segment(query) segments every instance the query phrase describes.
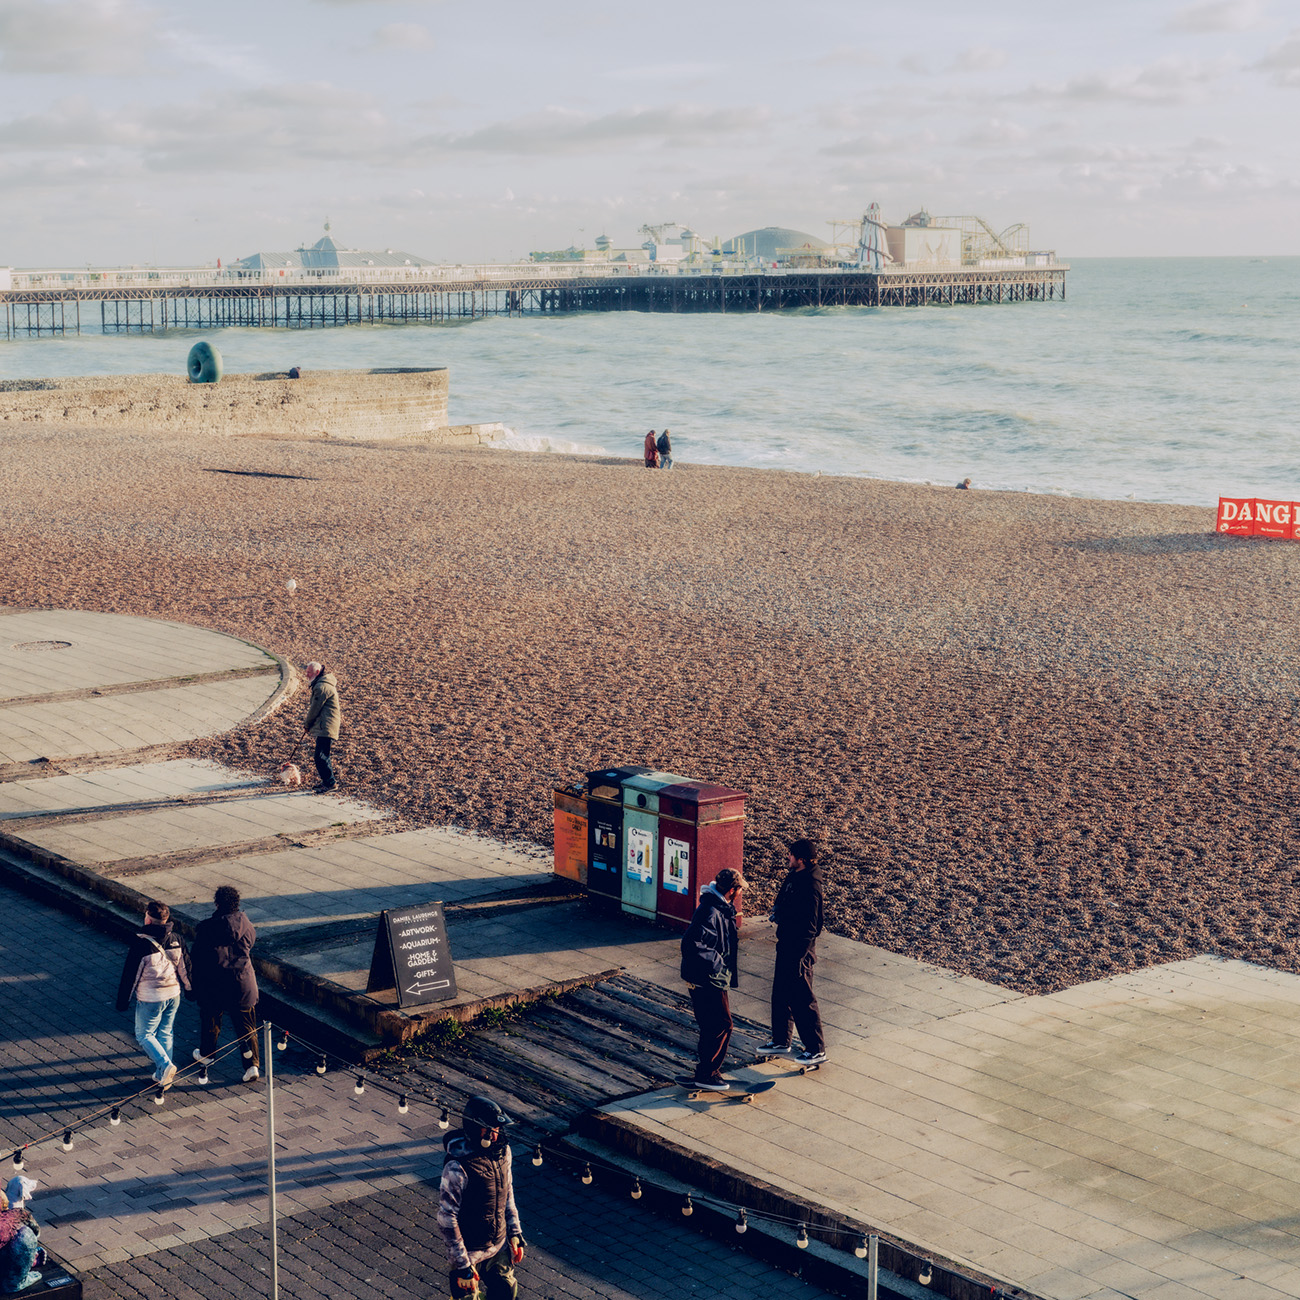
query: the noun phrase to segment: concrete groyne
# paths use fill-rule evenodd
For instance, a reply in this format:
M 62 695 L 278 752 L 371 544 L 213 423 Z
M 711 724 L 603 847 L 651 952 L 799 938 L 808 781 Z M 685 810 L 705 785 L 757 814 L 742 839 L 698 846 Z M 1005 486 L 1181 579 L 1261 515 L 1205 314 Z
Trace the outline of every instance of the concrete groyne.
M 440 367 L 305 372 L 297 379 L 284 372 L 226 375 L 217 384 L 190 383 L 184 375 L 156 374 L 0 381 L 0 428 L 21 425 L 134 429 L 214 436 L 327 437 L 355 440 L 413 438 L 462 447 L 492 442 L 504 432 L 500 424 L 448 426 L 448 370 Z

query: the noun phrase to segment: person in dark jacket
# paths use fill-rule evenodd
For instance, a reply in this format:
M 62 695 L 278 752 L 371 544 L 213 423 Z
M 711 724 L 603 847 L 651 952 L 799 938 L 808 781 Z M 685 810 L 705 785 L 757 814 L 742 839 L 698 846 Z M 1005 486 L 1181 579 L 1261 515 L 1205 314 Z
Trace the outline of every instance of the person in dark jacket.
M 304 729 L 304 737 L 311 736 L 315 738 L 314 760 L 319 780 L 314 792 L 327 793 L 335 789 L 337 784 L 331 756 L 333 743 L 340 736 L 341 710 L 335 675 L 326 671 L 318 661 L 305 665 L 305 672 L 312 689 Z
M 523 1261 L 526 1245 L 513 1193 L 511 1149 L 502 1132 L 512 1122 L 490 1098 L 473 1095 L 464 1106 L 463 1127 L 444 1137 L 445 1159 L 440 1185 L 437 1219 L 448 1251 L 450 1294 L 493 1300 L 516 1300 L 518 1290 L 513 1267 Z
M 117 1011 L 126 1011 L 134 998 L 136 1005 L 134 1037 L 154 1067 L 153 1081 L 169 1089 L 177 1073 L 177 1067 L 172 1059 L 174 1022 L 182 995 L 191 990 L 190 963 L 180 937 L 174 933 L 168 905 L 150 900 L 145 911 L 143 927 L 133 938 L 125 960 L 116 1000 Z
M 673 465 L 670 432 L 666 428 L 660 433 L 656 442 L 656 446 L 659 456 L 659 468 L 664 469 L 671 469 Z
M 816 939 L 823 929 L 823 884 L 813 841 L 801 837 L 789 845 L 789 870 L 779 889 L 771 918 L 776 924 L 776 957 L 771 998 L 771 1040 L 759 1049 L 760 1053 L 790 1056 L 802 1065 L 816 1065 L 826 1060 L 824 1034 L 812 981 Z M 792 1029 L 797 1027 L 803 1050 L 797 1053 L 792 1045 Z
M 241 897 L 233 886 L 222 886 L 215 891 L 213 915 L 196 925 L 192 955 L 192 976 L 200 1017 L 200 1046 L 192 1055 L 201 1064 L 211 1064 L 220 1036 L 223 1015 L 228 1016 L 235 1032 L 240 1036 L 245 1083 L 260 1078 L 256 1009 L 259 991 L 250 953 L 257 937 L 253 925 L 240 909 Z
M 701 891 L 699 903 L 681 943 L 681 976 L 688 986 L 699 1033 L 695 1082 L 702 1090 L 727 1091 L 732 1085 L 720 1075 L 733 1029 L 728 989 L 738 987 L 738 935 L 737 908 L 745 883 L 739 872 L 726 867 Z

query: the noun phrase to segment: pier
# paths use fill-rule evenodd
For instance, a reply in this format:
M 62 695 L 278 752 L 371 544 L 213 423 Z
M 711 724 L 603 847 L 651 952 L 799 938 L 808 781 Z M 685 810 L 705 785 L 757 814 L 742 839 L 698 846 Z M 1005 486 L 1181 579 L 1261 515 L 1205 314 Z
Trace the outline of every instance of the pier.
M 845 306 L 878 308 L 994 304 L 1065 299 L 1067 264 L 953 269 L 890 268 L 882 271 L 772 269 L 718 273 L 644 269 L 536 266 L 422 268 L 399 279 L 389 270 L 383 279 L 302 274 L 292 277 L 233 276 L 215 271 L 13 272 L 9 289 L 0 290 L 0 315 L 5 339 L 58 335 L 136 333 L 240 327 L 319 328 L 359 324 L 430 323 L 490 316 L 540 315 L 590 311 L 690 312 L 748 312 Z

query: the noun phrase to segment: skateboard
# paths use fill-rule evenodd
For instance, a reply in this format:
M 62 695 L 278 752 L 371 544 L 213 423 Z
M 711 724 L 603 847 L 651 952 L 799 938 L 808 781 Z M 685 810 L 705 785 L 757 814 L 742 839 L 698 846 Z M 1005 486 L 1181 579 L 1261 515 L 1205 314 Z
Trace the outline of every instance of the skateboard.
M 674 1082 L 680 1087 L 685 1089 L 690 1100 L 710 1100 L 739 1101 L 745 1104 L 751 1104 L 756 1097 L 776 1087 L 776 1080 L 765 1080 L 751 1083 L 732 1081 L 731 1087 L 726 1091 L 716 1091 L 701 1089 L 695 1079 L 687 1077 L 677 1077 Z
M 774 1061 L 787 1063 L 793 1066 L 788 1074 L 802 1076 L 820 1069 L 826 1062 L 809 1065 L 800 1065 L 793 1058 L 780 1053 L 764 1054 L 759 1053 L 754 1060 L 759 1063 Z

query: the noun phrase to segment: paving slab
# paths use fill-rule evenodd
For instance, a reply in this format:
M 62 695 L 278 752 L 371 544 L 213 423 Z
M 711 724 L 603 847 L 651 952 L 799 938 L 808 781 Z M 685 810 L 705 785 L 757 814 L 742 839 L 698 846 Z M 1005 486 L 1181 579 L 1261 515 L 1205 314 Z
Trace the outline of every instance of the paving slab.
M 277 661 L 260 648 L 234 637 L 183 624 L 94 611 L 46 610 L 0 615 L 0 700 L 153 681 L 189 675 L 260 667 L 275 669 Z
M 446 828 L 431 828 L 336 842 L 319 847 L 236 857 L 199 867 L 164 868 L 138 877 L 150 895 L 181 909 L 208 902 L 215 886 L 228 883 L 240 890 L 246 913 L 264 936 L 301 925 L 362 919 L 384 910 L 435 901 L 454 902 L 537 885 L 553 878 L 551 858 L 534 848 L 516 848 Z
M 861 1036 L 828 1033 L 832 1062 L 814 1075 L 785 1077 L 761 1107 L 705 1106 L 666 1090 L 615 1104 L 601 1111 L 643 1131 L 964 1265 L 1056 1300 L 1114 1292 L 1139 1299 L 1295 1296 L 1294 1279 L 1300 1272 L 1300 977 L 1207 956 L 1080 986 L 1049 997 L 1009 998 Z M 754 1068 L 757 1074 L 784 1074 L 789 1067 L 774 1063 Z
M 65 816 L 133 804 L 204 795 L 218 795 L 265 785 L 266 777 L 239 772 L 206 760 L 177 759 L 158 763 L 130 764 L 88 772 L 0 783 L 0 824 L 37 816 Z
M 360 802 L 335 795 L 318 795 L 297 791 L 181 806 L 46 827 L 27 821 L 9 833 L 24 843 L 81 864 L 104 869 L 109 875 L 114 862 L 241 844 L 277 836 L 294 836 L 335 826 L 348 826 L 382 819 L 386 814 Z
M 229 730 L 266 705 L 280 684 L 279 673 L 90 698 L 0 707 L 0 764 L 26 762 L 43 757 L 55 760 L 138 749 L 149 746 L 177 743 Z

